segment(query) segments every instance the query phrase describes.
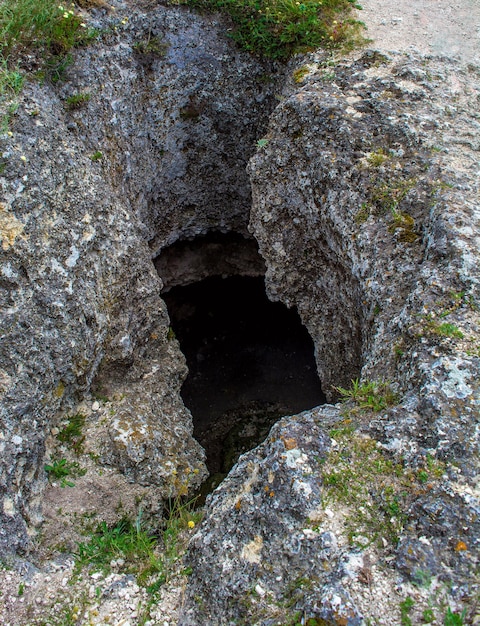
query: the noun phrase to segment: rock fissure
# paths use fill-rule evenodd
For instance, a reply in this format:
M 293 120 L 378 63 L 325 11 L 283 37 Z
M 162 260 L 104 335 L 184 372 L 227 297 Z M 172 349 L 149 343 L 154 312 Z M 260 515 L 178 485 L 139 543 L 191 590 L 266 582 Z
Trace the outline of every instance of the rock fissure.
M 195 15 L 180 7 L 134 7 L 126 21 L 99 7 L 92 14 L 92 23 L 105 33 L 104 39 L 78 52 L 63 84 L 27 84 L 2 145 L 1 265 L 0 555 L 29 550 L 31 533 L 46 516 L 55 529 L 55 512 L 41 507 L 59 497 L 43 469 L 52 454 L 75 454 L 57 436 L 75 411 L 84 416 L 81 449 L 91 472 L 70 489 L 89 515 L 87 493 L 105 493 L 105 519 L 111 520 L 125 493 L 127 512 L 159 515 L 164 499 L 195 491 L 207 475 L 204 445 L 233 449 L 209 471 L 230 474 L 207 499 L 204 521 L 194 536 L 186 559 L 191 568 L 179 624 L 292 623 L 295 618 L 353 625 L 377 619 L 386 624 L 400 623 L 405 595 L 416 597 L 416 621 L 428 609 L 441 624 L 445 606 L 478 620 L 479 507 L 478 502 L 479 337 L 478 212 L 478 69 L 449 60 L 363 51 L 332 63 L 324 53 L 312 53 L 283 67 L 240 53 L 222 34 L 222 19 Z M 246 426 L 234 412 L 233 400 L 244 402 L 262 439 L 270 427 L 270 416 L 284 415 L 257 448 L 237 457 Z M 269 388 L 262 358 L 294 381 L 295 395 L 279 378 Z M 211 422 L 212 397 L 233 425 L 218 443 L 219 422 Z M 250 376 L 257 368 L 270 395 L 259 400 Z M 194 398 L 187 370 L 213 393 Z M 323 400 L 337 401 L 341 386 L 351 402 L 312 408 Z M 73 109 L 65 104 L 75 93 L 88 93 L 81 106 Z M 224 365 L 211 347 L 222 332 Z M 247 334 L 236 335 L 222 323 L 226 316 Z M 229 398 L 212 389 L 216 383 L 229 387 L 236 384 Z M 341 485 L 355 489 L 364 500 L 352 500 Z M 258 298 L 252 309 L 241 311 L 255 292 Z M 364 535 L 348 531 L 354 518 Z M 274 337 L 268 346 L 258 346 L 269 333 Z M 316 391 L 303 386 L 311 374 Z M 374 394 L 388 388 L 389 401 Z M 213 356 L 209 372 L 199 368 Z M 70 551 L 75 537 L 64 539 Z

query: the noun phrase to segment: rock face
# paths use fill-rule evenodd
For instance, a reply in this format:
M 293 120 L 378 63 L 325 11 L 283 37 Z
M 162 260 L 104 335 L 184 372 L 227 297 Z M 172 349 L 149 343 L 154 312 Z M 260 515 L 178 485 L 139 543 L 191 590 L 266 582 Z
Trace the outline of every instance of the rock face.
M 253 193 L 250 227 L 267 265 L 266 282 L 269 295 L 297 307 L 315 343 L 318 367 L 326 395 L 338 398 L 337 386 L 351 387 L 351 379 L 361 375 L 363 381 L 390 381 L 386 388 L 396 391 L 395 407 L 388 408 L 388 399 L 359 398 L 344 408 L 328 407 L 283 420 L 264 445 L 243 457 L 207 503 L 206 518 L 191 545 L 187 562 L 193 569 L 181 624 L 255 624 L 300 623 L 358 624 L 370 620 L 396 625 L 405 619 L 405 597 L 413 597 L 412 623 L 430 610 L 441 624 L 448 604 L 474 619 L 479 547 L 478 454 L 479 389 L 478 318 L 478 234 L 478 182 L 474 177 L 478 139 L 471 132 L 479 123 L 471 113 L 479 93 L 474 68 L 463 70 L 444 61 L 387 58 L 369 51 L 330 70 L 317 57 L 292 74 L 300 82 L 285 86 L 284 99 L 272 115 L 263 144 L 249 164 Z M 397 478 L 389 483 L 387 468 L 375 473 L 386 461 L 394 463 Z M 450 107 L 455 106 L 456 124 L 453 132 Z M 380 520 L 379 536 L 371 539 Z M 310 433 L 318 447 L 312 450 Z
M 8 132 L 2 135 L 1 274 L 0 439 L 0 555 L 28 548 L 28 530 L 40 523 L 46 437 L 92 391 L 110 402 L 93 432 L 99 463 L 118 469 L 131 481 L 167 497 L 197 486 L 205 475 L 204 452 L 192 436 L 191 416 L 179 397 L 186 364 L 171 331 L 153 259 L 174 242 L 219 232 L 256 240 L 265 263 L 269 297 L 297 308 L 315 344 L 317 364 L 326 395 L 333 403 L 357 376 L 362 379 L 346 405 L 330 405 L 281 420 L 263 445 L 244 456 L 207 503 L 205 520 L 193 540 L 187 560 L 192 567 L 181 624 L 359 624 L 368 619 L 392 625 L 431 610 L 440 624 L 447 609 L 467 612 L 474 623 L 480 534 L 478 496 L 479 343 L 478 70 L 435 58 L 385 57 L 368 50 L 332 65 L 325 56 L 311 55 L 282 70 L 238 52 L 221 34 L 223 24 L 215 18 L 195 16 L 180 7 L 137 8 L 118 3 L 116 15 L 100 8 L 92 18 L 104 39 L 81 51 L 63 83 L 26 86 Z M 216 244 L 214 236 L 207 251 L 185 243 L 181 282 L 191 281 L 190 258 L 201 276 L 221 269 L 208 257 Z M 255 275 L 263 268 L 250 266 L 251 250 L 236 251 L 236 272 Z M 88 94 L 80 108 L 70 106 L 73 95 Z M 169 261 L 165 270 L 168 287 L 176 282 Z M 416 608 L 402 604 L 410 594 Z
M 192 437 L 191 418 L 178 393 L 186 372 L 183 357 L 168 332 L 169 322 L 160 294 L 162 285 L 151 259 L 168 243 L 212 230 L 247 232 L 250 192 L 245 166 L 272 106 L 271 68 L 238 51 L 220 35 L 216 20 L 201 19 L 181 9 L 159 7 L 146 12 L 128 7 L 129 20 L 122 20 L 117 14 L 98 11 L 92 22 L 105 33 L 102 40 L 80 52 L 64 80 L 54 85 L 28 85 L 23 92 L 8 135 L 2 136 L 3 171 L 0 221 L 2 248 L 1 462 L 0 554 L 27 546 L 25 521 L 32 525 L 39 523 L 41 494 L 45 483 L 44 440 L 53 425 L 92 389 L 116 403 L 102 447 L 101 462 L 115 465 L 133 481 L 157 486 L 168 497 L 187 480 L 193 488 L 205 475 L 204 452 Z M 88 93 L 81 107 L 71 107 L 68 97 Z M 118 12 L 128 8 L 119 3 Z

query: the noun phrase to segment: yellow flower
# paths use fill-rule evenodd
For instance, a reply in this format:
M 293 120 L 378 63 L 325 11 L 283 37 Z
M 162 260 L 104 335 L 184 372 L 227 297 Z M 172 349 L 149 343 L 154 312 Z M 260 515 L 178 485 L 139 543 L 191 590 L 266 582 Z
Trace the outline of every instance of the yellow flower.
M 26 156 L 22 155 L 21 157 L 20 155 L 20 160 L 22 160 L 24 162 L 28 161 L 27 160 Z
M 121 19 L 121 24 L 123 24 L 123 25 L 127 24 L 128 20 L 128 17 L 125 17 L 122 21 Z
M 193 529 L 195 526 L 195 522 L 193 520 L 189 520 L 188 523 L 188 528 Z

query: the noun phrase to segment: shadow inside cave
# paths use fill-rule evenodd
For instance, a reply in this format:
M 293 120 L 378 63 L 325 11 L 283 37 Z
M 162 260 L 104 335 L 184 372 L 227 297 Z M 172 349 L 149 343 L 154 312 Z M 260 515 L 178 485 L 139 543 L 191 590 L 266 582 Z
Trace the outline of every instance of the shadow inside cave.
M 270 428 L 280 417 L 300 412 L 326 402 L 315 365 L 313 342 L 295 310 L 289 310 L 284 304 L 271 302 L 266 295 L 263 276 L 230 276 L 226 278 L 214 276 L 189 285 L 173 287 L 163 295 L 170 315 L 171 324 L 187 362 L 189 373 L 181 391 L 184 402 L 193 415 L 194 435 L 206 450 L 211 489 L 225 476 L 243 452 L 253 448 L 264 440 Z

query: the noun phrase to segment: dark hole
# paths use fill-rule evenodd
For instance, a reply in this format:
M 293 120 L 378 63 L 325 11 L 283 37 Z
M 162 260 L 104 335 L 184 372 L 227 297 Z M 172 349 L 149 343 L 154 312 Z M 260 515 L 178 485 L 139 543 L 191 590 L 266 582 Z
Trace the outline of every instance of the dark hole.
M 241 453 L 256 446 L 264 440 L 274 422 L 283 416 L 300 412 L 325 402 L 315 365 L 313 344 L 296 311 L 287 309 L 283 304 L 270 302 L 266 296 L 263 277 L 232 276 L 227 278 L 211 277 L 187 286 L 173 287 L 163 296 L 167 304 L 172 326 L 187 361 L 189 374 L 182 388 L 182 398 L 193 415 L 195 436 L 206 450 L 208 467 L 211 473 L 211 486 L 215 486 L 231 468 Z

